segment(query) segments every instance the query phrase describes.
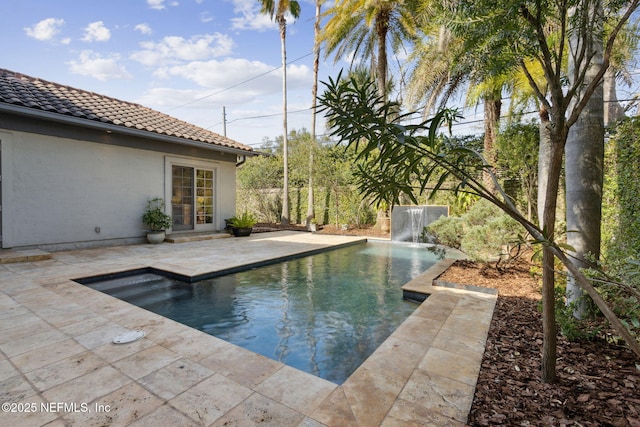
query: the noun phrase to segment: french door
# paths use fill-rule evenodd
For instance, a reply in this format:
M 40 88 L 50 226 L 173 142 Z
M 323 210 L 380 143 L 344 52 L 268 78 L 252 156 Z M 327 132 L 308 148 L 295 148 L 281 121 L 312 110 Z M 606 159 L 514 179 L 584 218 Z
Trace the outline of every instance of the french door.
M 172 212 L 173 224 L 172 229 L 176 231 L 193 230 L 215 230 L 215 171 L 211 169 L 203 169 L 194 167 L 178 165 L 172 165 Z

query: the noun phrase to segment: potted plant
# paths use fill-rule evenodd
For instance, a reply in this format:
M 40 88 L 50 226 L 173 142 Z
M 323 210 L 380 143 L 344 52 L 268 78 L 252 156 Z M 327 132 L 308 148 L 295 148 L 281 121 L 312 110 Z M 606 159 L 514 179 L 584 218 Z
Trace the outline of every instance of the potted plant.
M 256 224 L 257 220 L 252 214 L 248 212 L 244 212 L 239 216 L 235 216 L 229 219 L 228 223 L 235 237 L 245 236 L 249 236 L 252 231 L 252 227 Z
M 316 232 L 317 230 L 317 222 L 316 218 L 313 218 L 309 221 L 308 226 L 308 230 L 312 232 Z
M 146 210 L 142 217 L 143 223 L 149 227 L 147 234 L 147 240 L 151 243 L 159 243 L 165 240 L 166 234 L 166 230 L 172 226 L 172 218 L 164 212 L 164 200 L 161 198 L 155 198 L 148 201 Z

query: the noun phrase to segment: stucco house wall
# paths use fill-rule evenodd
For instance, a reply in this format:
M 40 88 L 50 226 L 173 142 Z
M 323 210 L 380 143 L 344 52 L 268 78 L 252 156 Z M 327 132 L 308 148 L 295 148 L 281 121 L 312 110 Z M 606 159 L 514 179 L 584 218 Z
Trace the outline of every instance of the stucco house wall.
M 149 198 L 162 197 L 167 203 L 166 212 L 170 214 L 171 186 L 171 165 L 175 163 L 186 165 L 196 165 L 214 170 L 216 175 L 215 230 L 224 229 L 224 219 L 235 214 L 235 162 L 207 159 L 208 152 L 194 158 L 194 153 L 171 153 L 112 145 L 30 133 L 0 131 L 0 141 L 2 153 L 2 208 L 3 247 L 46 246 L 82 246 L 92 242 L 106 244 L 124 243 L 141 241 L 145 234 L 141 216 Z
M 236 166 L 246 156 L 255 154 L 250 148 L 221 136 L 138 105 L 116 100 L 0 70 L 0 235 L 3 248 L 41 247 L 47 249 L 75 248 L 143 242 L 147 231 L 141 219 L 149 199 L 160 197 L 165 200 L 165 212 L 170 215 L 180 212 L 191 219 L 180 228 L 180 232 L 216 231 L 225 229 L 224 219 L 235 215 Z M 206 172 L 209 185 L 205 190 L 212 194 L 212 215 L 202 220 L 196 185 L 198 172 Z M 176 170 L 194 174 L 190 190 L 193 198 L 191 205 L 180 205 L 178 194 L 185 189 L 175 187 Z
M 2 171 L 6 179 L 3 183 L 3 247 L 58 244 L 96 240 L 133 238 L 142 236 L 141 212 L 143 212 L 145 199 L 151 195 L 164 196 L 162 154 L 61 138 L 16 132 L 12 134 L 3 132 L 0 135 L 2 146 Z

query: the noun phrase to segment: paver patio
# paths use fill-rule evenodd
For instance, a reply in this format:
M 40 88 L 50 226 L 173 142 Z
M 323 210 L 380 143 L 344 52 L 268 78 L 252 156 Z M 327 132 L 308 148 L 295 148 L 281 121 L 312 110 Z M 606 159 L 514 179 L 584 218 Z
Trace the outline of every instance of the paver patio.
M 289 426 L 464 426 L 470 407 L 497 295 L 447 287 L 431 287 L 432 280 L 450 264 L 445 260 L 405 286 L 409 292 L 430 293 L 429 297 L 341 386 L 295 369 L 78 284 L 71 279 L 148 267 L 152 267 L 192 276 L 363 240 L 359 237 L 322 235 L 298 232 L 275 232 L 235 238 L 157 245 L 137 245 L 54 252 L 50 260 L 35 259 L 0 265 L 0 400 L 4 403 L 0 425 L 41 426 L 83 425 L 186 426 L 258 425 Z M 131 344 L 113 345 L 111 339 L 127 330 L 145 330 L 145 337 Z

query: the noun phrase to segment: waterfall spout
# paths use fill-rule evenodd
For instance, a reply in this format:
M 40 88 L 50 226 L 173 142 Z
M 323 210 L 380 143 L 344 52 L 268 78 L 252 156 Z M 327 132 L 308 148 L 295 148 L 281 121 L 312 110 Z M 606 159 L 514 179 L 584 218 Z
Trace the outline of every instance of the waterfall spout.
M 406 211 L 410 217 L 412 243 L 418 243 L 421 234 L 424 227 L 424 208 L 411 208 Z
M 448 216 L 449 212 L 448 206 L 434 206 L 394 206 L 391 217 L 391 240 L 395 241 L 419 243 L 423 232 L 424 228 L 442 216 Z

